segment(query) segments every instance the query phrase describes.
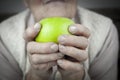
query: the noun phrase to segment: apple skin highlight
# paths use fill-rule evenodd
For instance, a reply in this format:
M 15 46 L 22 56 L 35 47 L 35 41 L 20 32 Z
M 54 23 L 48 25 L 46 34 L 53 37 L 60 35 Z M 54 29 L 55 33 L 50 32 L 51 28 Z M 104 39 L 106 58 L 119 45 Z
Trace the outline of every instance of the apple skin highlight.
M 40 23 L 42 27 L 40 31 L 35 39 L 36 42 L 53 42 L 58 43 L 58 37 L 61 35 L 66 34 L 70 34 L 70 32 L 68 30 L 69 26 L 73 24 L 75 24 L 73 23 L 75 22 L 70 19 L 62 17 L 52 17 L 50 18 L 46 18 L 41 20 Z

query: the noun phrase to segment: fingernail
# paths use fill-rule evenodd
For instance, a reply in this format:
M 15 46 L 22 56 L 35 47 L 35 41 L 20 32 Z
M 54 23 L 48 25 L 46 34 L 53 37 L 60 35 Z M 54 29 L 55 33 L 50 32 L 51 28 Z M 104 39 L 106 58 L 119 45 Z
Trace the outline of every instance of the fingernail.
M 51 47 L 52 51 L 55 52 L 58 50 L 58 45 L 57 44 L 53 44 Z
M 64 44 L 66 38 L 64 37 L 66 36 L 60 36 L 58 39 L 58 41 L 62 44 Z
M 62 60 L 57 60 L 58 65 L 59 64 L 62 64 Z
M 75 33 L 77 32 L 77 28 L 74 26 L 70 26 L 69 31 L 74 34 Z
M 40 31 L 40 27 L 41 27 L 39 23 L 37 23 L 34 25 L 34 29 L 38 32 Z
M 64 56 L 64 54 L 60 53 L 58 53 L 59 58 L 63 58 Z

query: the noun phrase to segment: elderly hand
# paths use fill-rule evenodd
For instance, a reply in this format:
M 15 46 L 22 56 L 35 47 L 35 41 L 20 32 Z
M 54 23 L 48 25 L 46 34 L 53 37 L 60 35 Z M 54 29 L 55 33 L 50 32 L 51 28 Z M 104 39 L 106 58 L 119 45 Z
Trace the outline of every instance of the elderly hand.
M 54 43 L 38 43 L 34 41 L 33 41 L 36 36 L 38 33 L 40 29 L 40 25 L 38 23 L 33 27 L 29 27 L 26 31 L 24 35 L 24 37 L 27 42 L 27 50 L 29 57 L 29 59 L 31 66 L 30 72 L 29 70 L 27 77 L 27 80 L 47 80 L 49 79 L 52 72 L 51 68 L 57 64 L 56 61 L 57 60 L 63 58 L 63 55 L 59 53 L 58 52 L 58 45 Z
M 84 62 L 88 57 L 88 53 L 87 55 L 86 49 L 88 45 L 88 38 L 90 35 L 90 31 L 85 27 L 79 24 L 74 24 L 76 25 L 70 26 L 69 31 L 74 35 L 64 35 L 60 36 L 58 40 L 60 45 L 59 44 L 59 49 L 60 53 L 64 53 L 63 54 L 68 56 L 69 57 L 71 58 L 67 59 L 66 58 L 57 60 L 57 65 L 58 63 L 59 68 L 58 68 L 61 74 L 62 78 L 62 80 L 82 80 L 84 75 L 84 68 L 82 62 Z

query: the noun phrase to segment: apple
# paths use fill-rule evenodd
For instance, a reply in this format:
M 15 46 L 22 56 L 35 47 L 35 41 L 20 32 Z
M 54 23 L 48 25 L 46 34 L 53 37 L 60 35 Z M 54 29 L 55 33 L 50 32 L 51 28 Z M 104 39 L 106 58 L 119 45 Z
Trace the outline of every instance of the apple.
M 35 39 L 36 42 L 53 42 L 58 43 L 58 40 L 57 40 L 60 35 L 66 34 L 70 34 L 68 30 L 68 27 L 73 24 L 75 23 L 70 19 L 62 17 L 49 17 L 51 18 L 46 18 L 41 20 L 39 23 L 40 23 L 42 27 L 40 31 Z

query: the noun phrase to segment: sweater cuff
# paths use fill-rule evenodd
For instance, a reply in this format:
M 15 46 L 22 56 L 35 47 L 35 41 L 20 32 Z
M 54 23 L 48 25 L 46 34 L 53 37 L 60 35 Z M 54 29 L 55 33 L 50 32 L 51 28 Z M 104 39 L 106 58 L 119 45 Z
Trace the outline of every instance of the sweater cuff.
M 83 80 L 91 80 L 89 74 L 88 75 L 88 70 L 86 68 L 84 69 L 85 73 Z

